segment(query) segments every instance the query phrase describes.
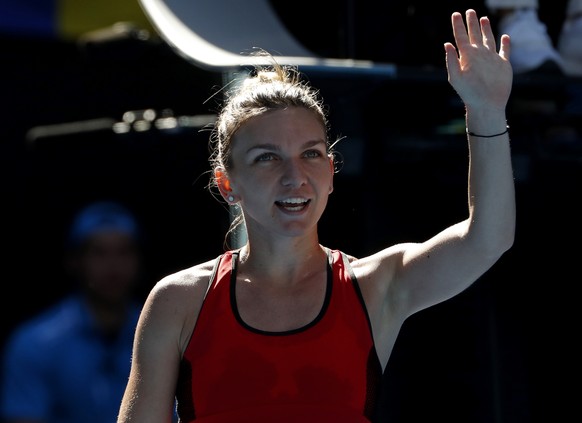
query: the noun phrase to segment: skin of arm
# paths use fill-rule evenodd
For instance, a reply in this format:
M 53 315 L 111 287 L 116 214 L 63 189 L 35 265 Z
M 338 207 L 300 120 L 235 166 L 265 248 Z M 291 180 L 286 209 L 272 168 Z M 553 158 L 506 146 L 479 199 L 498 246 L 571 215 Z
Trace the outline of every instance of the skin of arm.
M 514 183 L 508 133 L 490 138 L 469 136 L 468 218 L 451 226 L 424 242 L 399 244 L 352 263 L 370 313 L 377 347 L 382 364 L 386 365 L 399 330 L 405 319 L 416 312 L 446 300 L 465 290 L 493 265 L 513 244 L 515 229 L 515 200 Z M 505 108 L 511 91 L 513 72 L 509 62 L 510 42 L 508 35 L 502 35 L 499 53 L 496 52 L 496 43 L 487 17 L 478 18 L 474 10 L 468 10 L 466 14 L 467 28 L 460 13 L 452 14 L 452 26 L 457 48 L 450 43 L 445 44 L 446 60 L 449 82 L 465 103 L 467 128 L 473 133 L 487 135 L 503 133 L 506 128 Z
M 172 419 L 176 385 L 180 361 L 193 329 L 207 289 L 214 261 L 210 261 L 165 277 L 154 286 L 145 302 L 136 330 L 132 359 L 132 365 L 128 383 L 121 405 L 117 423 L 135 422 L 146 423 L 171 423 Z

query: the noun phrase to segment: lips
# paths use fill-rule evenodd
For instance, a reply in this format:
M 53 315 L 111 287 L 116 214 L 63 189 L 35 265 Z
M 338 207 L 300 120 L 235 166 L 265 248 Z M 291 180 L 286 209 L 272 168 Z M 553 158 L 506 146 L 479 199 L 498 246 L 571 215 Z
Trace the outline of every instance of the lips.
M 303 198 L 298 197 L 294 198 L 291 198 L 280 201 L 276 201 L 275 204 L 279 207 L 288 211 L 295 212 L 303 210 L 310 202 L 311 200 Z

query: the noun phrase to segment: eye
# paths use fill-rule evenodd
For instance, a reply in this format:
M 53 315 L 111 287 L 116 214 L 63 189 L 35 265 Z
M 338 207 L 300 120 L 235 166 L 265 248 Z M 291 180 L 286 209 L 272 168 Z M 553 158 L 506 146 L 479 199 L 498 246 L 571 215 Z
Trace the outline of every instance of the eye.
M 270 152 L 266 152 L 257 156 L 254 160 L 256 162 L 262 162 L 275 160 L 276 158 L 275 154 L 274 154 Z
M 304 156 L 308 158 L 318 158 L 323 156 L 323 153 L 318 150 L 308 150 L 304 152 Z

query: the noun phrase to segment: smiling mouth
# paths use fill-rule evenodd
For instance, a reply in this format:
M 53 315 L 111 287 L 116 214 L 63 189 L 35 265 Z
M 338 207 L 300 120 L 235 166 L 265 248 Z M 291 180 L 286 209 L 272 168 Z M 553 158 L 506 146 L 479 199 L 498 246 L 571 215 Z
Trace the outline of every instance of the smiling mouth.
M 275 204 L 279 207 L 287 211 L 295 212 L 303 210 L 309 204 L 311 200 L 300 198 L 293 198 L 283 201 L 276 201 Z

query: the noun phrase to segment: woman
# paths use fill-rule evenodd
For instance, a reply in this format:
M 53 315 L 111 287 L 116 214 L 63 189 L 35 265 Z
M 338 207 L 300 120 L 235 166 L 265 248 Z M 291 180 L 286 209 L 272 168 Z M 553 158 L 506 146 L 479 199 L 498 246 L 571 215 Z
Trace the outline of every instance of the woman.
M 465 103 L 470 161 L 468 219 L 451 226 L 424 242 L 393 245 L 368 257 L 356 258 L 319 244 L 317 226 L 333 187 L 334 165 L 324 112 L 315 91 L 302 83 L 291 69 L 259 70 L 255 77 L 249 77 L 227 100 L 214 129 L 213 180 L 226 203 L 240 207 L 247 240 L 243 247 L 227 251 L 216 259 L 165 277 L 153 288 L 145 304 L 136 332 L 131 374 L 117 422 L 170 422 L 175 398 L 181 422 L 297 422 L 301 421 L 366 422 L 371 419 L 381 374 L 387 364 L 400 328 L 407 317 L 462 292 L 486 271 L 513 245 L 515 220 L 514 189 L 505 108 L 511 91 L 512 71 L 509 59 L 509 37 L 502 36 L 499 54 L 489 20 L 468 9 L 465 24 L 461 13 L 452 14 L 452 25 L 457 48 L 450 43 L 444 44 L 449 80 Z

